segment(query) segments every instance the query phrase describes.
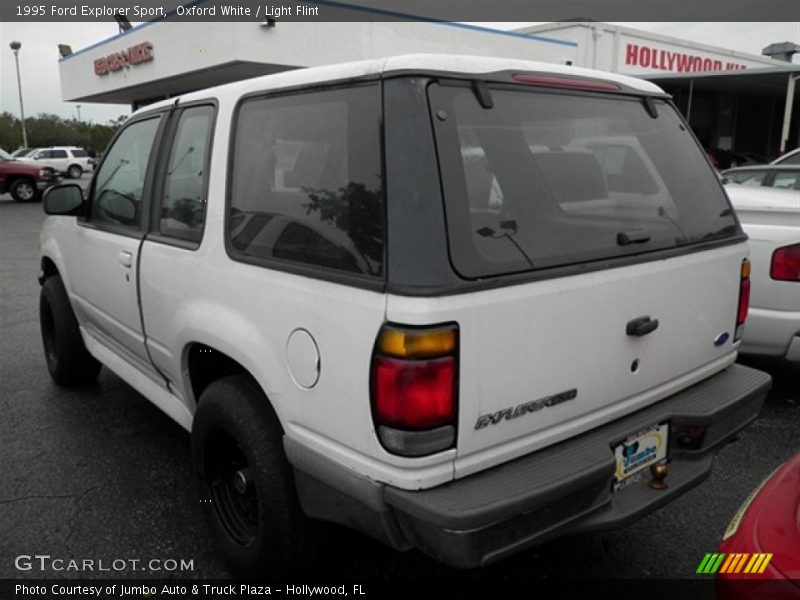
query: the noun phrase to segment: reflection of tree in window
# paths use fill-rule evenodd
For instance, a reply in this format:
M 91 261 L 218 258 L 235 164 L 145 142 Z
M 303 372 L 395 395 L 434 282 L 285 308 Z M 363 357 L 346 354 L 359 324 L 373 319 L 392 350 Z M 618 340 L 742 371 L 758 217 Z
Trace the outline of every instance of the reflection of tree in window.
M 351 182 L 337 191 L 304 189 L 310 201 L 304 205 L 307 215 L 317 212 L 321 221 L 334 225 L 338 229 L 346 233 L 367 264 L 370 274 L 380 274 L 380 266 L 382 262 L 383 245 L 382 190 L 370 191 L 362 183 Z
M 345 271 L 358 273 L 362 271 L 357 262 L 356 258 L 342 246 L 334 243 L 309 227 L 298 223 L 290 223 L 276 239 L 273 249 L 273 257 L 280 259 L 332 268 Z

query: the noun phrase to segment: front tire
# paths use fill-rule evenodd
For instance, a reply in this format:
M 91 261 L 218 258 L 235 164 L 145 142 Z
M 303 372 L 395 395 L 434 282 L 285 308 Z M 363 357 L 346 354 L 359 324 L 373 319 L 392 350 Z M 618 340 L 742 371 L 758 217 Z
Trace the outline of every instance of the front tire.
M 218 548 L 233 572 L 242 577 L 268 576 L 274 579 L 289 575 L 301 568 L 310 546 L 309 526 L 298 502 L 291 468 L 283 452 L 281 426 L 262 391 L 251 379 L 242 375 L 234 375 L 215 381 L 202 393 L 194 419 L 192 434 L 192 451 L 196 469 L 201 482 L 201 492 L 210 526 Z
M 78 179 L 82 176 L 83 170 L 80 165 L 71 165 L 67 171 L 68 176 L 72 179 Z
M 71 386 L 86 384 L 95 380 L 102 365 L 90 355 L 83 342 L 78 325 L 61 278 L 55 274 L 44 281 L 40 294 L 40 322 L 42 338 L 48 370 L 52 378 L 58 385 Z
M 11 185 L 9 191 L 13 199 L 17 202 L 29 202 L 35 200 L 38 195 L 38 191 L 34 182 L 28 179 L 16 179 Z

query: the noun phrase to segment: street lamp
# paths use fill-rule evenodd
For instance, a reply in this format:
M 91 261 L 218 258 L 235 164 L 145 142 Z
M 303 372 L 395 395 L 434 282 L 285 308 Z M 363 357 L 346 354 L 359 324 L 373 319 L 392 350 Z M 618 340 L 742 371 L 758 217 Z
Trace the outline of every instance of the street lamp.
M 80 116 L 81 105 L 79 104 L 76 105 L 77 113 L 77 119 L 80 124 L 81 121 L 81 114 Z
M 12 41 L 9 45 L 13 52 L 15 57 L 17 79 L 18 83 L 20 109 L 22 129 L 23 139 L 23 145 L 26 149 L 28 146 L 28 142 L 25 121 L 23 99 L 19 67 L 19 63 L 18 54 L 22 44 L 18 41 Z

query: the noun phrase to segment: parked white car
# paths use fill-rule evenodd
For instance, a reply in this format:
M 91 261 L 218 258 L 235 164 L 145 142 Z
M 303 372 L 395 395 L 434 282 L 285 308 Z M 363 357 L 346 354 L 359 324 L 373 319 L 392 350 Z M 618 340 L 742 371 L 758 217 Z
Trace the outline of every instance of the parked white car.
M 36 164 L 53 168 L 57 173 L 65 174 L 74 180 L 81 177 L 82 173 L 93 171 L 95 162 L 83 148 L 62 146 L 58 147 L 40 148 L 18 159 L 21 162 L 31 162 Z
M 333 521 L 360 530 L 401 551 L 417 546 L 437 559 L 462 567 L 486 564 L 556 536 L 621 526 L 681 495 L 707 477 L 716 451 L 757 416 L 770 383 L 769 375 L 734 363 L 747 307 L 747 242 L 718 180 L 684 121 L 660 87 L 639 79 L 550 64 L 474 57 L 409 56 L 290 71 L 188 94 L 138 110 L 113 139 L 85 200 L 76 184 L 55 187 L 43 199 L 48 217 L 41 234 L 41 327 L 48 370 L 60 386 L 90 382 L 104 364 L 192 433 L 193 454 L 217 546 L 237 574 L 275 576 L 300 567 L 313 534 L 310 518 Z
M 777 356 L 800 365 L 800 191 L 752 187 L 729 183 L 725 188 L 749 239 L 752 267 L 749 315 L 740 351 L 744 353 Z

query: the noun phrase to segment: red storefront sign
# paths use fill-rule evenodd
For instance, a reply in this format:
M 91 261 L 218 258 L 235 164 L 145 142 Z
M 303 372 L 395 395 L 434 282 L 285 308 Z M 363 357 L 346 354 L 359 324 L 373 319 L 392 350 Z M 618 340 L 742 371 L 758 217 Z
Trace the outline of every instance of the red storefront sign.
M 658 48 L 628 43 L 626 47 L 624 60 L 626 65 L 636 66 L 644 68 L 674 72 L 690 72 L 735 70 L 746 69 L 747 66 L 739 63 L 725 62 L 721 60 L 702 56 L 676 52 Z
M 153 60 L 153 45 L 149 42 L 144 42 L 131 47 L 123 51 L 114 53 L 94 61 L 94 71 L 96 75 L 101 76 L 106 75 L 110 72 L 115 71 L 119 71 L 124 68 L 138 65 Z

